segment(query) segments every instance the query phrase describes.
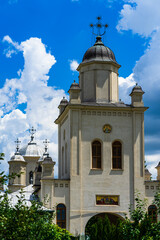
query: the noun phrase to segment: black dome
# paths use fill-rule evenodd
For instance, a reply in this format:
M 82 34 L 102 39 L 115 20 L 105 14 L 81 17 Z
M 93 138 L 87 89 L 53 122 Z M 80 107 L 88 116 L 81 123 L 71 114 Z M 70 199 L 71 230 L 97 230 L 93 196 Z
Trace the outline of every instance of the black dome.
M 88 49 L 84 55 L 82 62 L 82 63 L 94 61 L 102 61 L 113 62 L 117 63 L 115 57 L 115 56 L 111 49 L 105 46 L 104 45 L 102 41 L 101 42 L 101 38 L 102 37 L 98 36 L 95 38 L 97 39 L 96 42 L 92 47 Z
M 64 96 L 60 103 L 61 104 L 67 105 L 68 103 L 68 101 Z

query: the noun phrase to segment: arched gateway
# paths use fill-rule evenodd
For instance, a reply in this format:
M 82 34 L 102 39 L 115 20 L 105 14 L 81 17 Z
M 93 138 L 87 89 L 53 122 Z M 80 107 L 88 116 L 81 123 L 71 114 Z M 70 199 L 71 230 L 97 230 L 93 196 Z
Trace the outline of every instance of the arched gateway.
M 112 213 L 107 213 L 103 212 L 105 213 L 100 213 L 93 216 L 89 219 L 85 227 L 85 236 L 92 236 L 89 234 L 93 234 L 91 233 L 95 230 L 95 226 L 97 223 L 97 229 L 98 227 L 98 225 L 102 224 L 103 226 L 103 229 L 105 229 L 105 225 L 108 224 L 111 226 L 112 224 L 116 225 L 118 221 L 118 220 L 123 221 L 124 219 L 123 217 L 118 214 Z M 101 232 L 101 234 L 103 230 L 102 229 L 99 229 Z M 109 226 L 106 226 L 106 228 L 107 230 Z M 102 228 L 102 226 L 100 227 L 101 228 Z

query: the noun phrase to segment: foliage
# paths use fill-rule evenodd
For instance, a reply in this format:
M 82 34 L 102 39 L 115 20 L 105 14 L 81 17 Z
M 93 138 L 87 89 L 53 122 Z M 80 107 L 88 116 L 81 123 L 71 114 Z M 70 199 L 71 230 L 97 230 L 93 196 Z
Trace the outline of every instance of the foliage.
M 71 240 L 71 234 L 64 229 L 62 229 L 53 223 L 52 213 L 47 211 L 43 211 L 42 204 L 38 201 L 34 200 L 31 202 L 31 206 L 27 206 L 25 202 L 24 193 L 25 192 L 21 191 L 20 196 L 17 196 L 18 200 L 16 205 L 12 206 L 9 196 L 8 191 L 4 191 L 6 192 L 0 194 L 0 240 L 9 240 L 13 239 L 20 240 L 52 240 L 50 239 L 59 240 Z M 7 176 L 2 171 L 0 174 L 1 183 L 5 184 L 11 176 Z M 0 156 L 3 157 L 3 155 Z
M 137 194 L 137 196 L 135 200 L 136 204 L 136 209 L 132 211 L 130 207 L 130 213 L 132 221 L 131 220 L 127 218 L 123 221 L 118 220 L 116 225 L 111 224 L 106 215 L 105 218 L 99 218 L 93 217 L 87 224 L 86 231 L 86 235 L 88 235 L 90 240 L 128 240 L 130 239 L 135 240 L 159 240 L 160 238 L 160 222 L 158 223 L 152 223 L 152 219 L 151 219 L 146 211 L 146 200 L 141 200 L 139 194 Z M 160 199 L 158 193 L 155 197 L 156 204 L 160 204 Z
M 160 215 L 160 187 L 159 185 L 159 189 L 156 193 L 154 197 L 154 202 L 153 203 L 157 206 L 157 210 Z
M 101 239 L 107 240 L 112 239 L 116 239 L 116 226 L 113 224 L 111 224 L 107 216 L 107 214 L 104 218 L 102 217 L 94 217 L 88 222 L 86 230 L 86 235 L 90 237 L 91 240 L 103 240 Z

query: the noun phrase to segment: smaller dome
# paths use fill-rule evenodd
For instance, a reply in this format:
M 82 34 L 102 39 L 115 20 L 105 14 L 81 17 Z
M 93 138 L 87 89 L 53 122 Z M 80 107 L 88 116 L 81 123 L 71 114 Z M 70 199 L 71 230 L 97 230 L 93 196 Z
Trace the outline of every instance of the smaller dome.
M 79 89 L 80 88 L 78 83 L 75 82 L 75 79 L 74 82 L 71 84 L 70 89 Z
M 23 156 L 18 153 L 16 153 L 11 157 L 10 161 L 21 161 L 25 162 L 25 161 L 23 157 Z
M 67 105 L 68 103 L 68 101 L 64 96 L 60 103 L 60 105 Z
M 49 155 L 48 153 L 45 155 L 44 156 L 42 164 L 51 164 L 49 163 L 54 164 L 55 164 L 55 163 Z
M 19 151 L 22 156 L 26 156 L 41 157 L 43 155 L 44 151 L 44 149 L 35 143 L 31 142 L 29 142 L 28 145 L 25 146 L 20 149 Z
M 135 92 L 144 93 L 144 91 L 143 91 L 141 86 L 139 86 L 136 82 L 136 86 L 134 87 L 133 88 L 131 94 Z

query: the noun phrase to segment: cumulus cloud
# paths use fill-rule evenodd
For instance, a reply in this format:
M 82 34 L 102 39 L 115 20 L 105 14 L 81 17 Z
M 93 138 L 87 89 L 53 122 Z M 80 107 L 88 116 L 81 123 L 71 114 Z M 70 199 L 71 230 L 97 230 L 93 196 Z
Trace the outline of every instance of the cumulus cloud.
M 126 78 L 120 77 L 119 78 L 119 97 L 121 100 L 122 98 L 124 102 L 129 103 L 131 101 L 130 98 L 129 94 L 131 93 L 131 90 L 135 84 L 134 76 L 133 73 L 131 74 L 127 77 Z
M 6 153 L 6 160 L 9 160 L 11 152 L 13 154 L 15 148 L 14 143 L 15 139 L 19 136 L 23 146 L 23 144 L 29 141 L 28 130 L 29 127 L 33 126 L 37 128 L 37 132 L 36 134 L 37 140 L 42 146 L 42 141 L 47 138 L 50 139 L 50 154 L 57 162 L 57 127 L 54 123 L 54 120 L 58 114 L 58 110 L 57 107 L 60 101 L 65 94 L 64 90 L 57 90 L 56 88 L 48 86 L 49 75 L 48 75 L 51 68 L 56 62 L 55 57 L 51 53 L 46 51 L 46 47 L 39 38 L 31 38 L 19 44 L 13 41 L 9 36 L 5 36 L 3 41 L 8 43 L 12 47 L 22 53 L 24 58 L 24 68 L 18 71 L 19 78 L 6 79 L 4 86 L 0 90 L 1 97 L 0 100 L 1 113 L 0 126 L 0 134 L 1 152 Z M 25 104 L 25 110 L 20 108 L 22 103 Z M 6 168 L 6 162 L 3 163 L 3 168 Z M 57 165 L 55 173 L 57 174 Z
M 77 71 L 77 68 L 79 64 L 76 60 L 69 60 L 70 64 L 70 70 L 73 71 Z
M 159 28 L 160 16 L 159 12 L 160 6 L 160 1 L 158 0 L 151 0 L 153 1 L 147 0 L 125 0 L 126 4 L 123 5 L 123 9 L 121 10 L 120 15 L 121 18 L 117 26 L 118 31 L 123 30 L 131 30 L 134 32 L 132 33 L 137 33 L 143 36 L 147 37 L 153 32 L 158 30 Z
M 133 76 L 135 82 L 138 82 L 143 88 L 146 93 L 144 97 L 145 106 L 146 105 L 150 107 L 145 116 L 146 130 L 146 142 L 145 146 L 146 154 L 146 159 L 149 164 L 149 168 L 153 174 L 154 179 L 156 173 L 154 169 L 157 163 L 160 159 L 160 145 L 154 143 L 154 138 L 158 139 L 160 132 L 160 109 L 157 103 L 160 102 L 160 70 L 159 72 L 160 55 L 160 0 L 154 0 L 152 1 L 148 0 L 126 0 L 120 13 L 120 19 L 116 28 L 120 31 L 126 31 L 131 30 L 134 34 L 138 34 L 146 39 L 146 43 L 149 43 L 146 46 L 146 50 L 139 60 L 136 63 L 133 72 L 130 76 Z M 128 79 L 123 79 L 119 78 L 125 82 Z

